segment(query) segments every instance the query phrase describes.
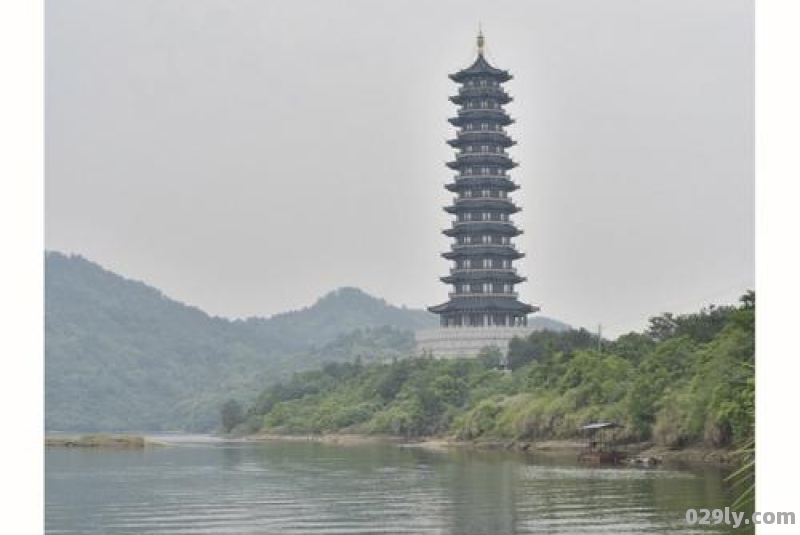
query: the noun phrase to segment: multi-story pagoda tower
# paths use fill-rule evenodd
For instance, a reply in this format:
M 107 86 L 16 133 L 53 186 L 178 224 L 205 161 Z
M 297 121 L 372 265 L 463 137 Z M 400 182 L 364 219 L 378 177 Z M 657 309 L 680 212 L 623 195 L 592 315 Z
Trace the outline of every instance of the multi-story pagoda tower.
M 509 175 L 509 171 L 517 166 L 506 151 L 515 143 L 504 129 L 513 122 L 503 107 L 512 100 L 501 85 L 513 78 L 507 71 L 492 67 L 484 56 L 484 37 L 480 32 L 477 39 L 477 57 L 472 65 L 450 76 L 460 87 L 457 94 L 449 99 L 459 106 L 457 116 L 448 121 L 458 129 L 455 138 L 447 142 L 457 150 L 454 160 L 446 165 L 457 172 L 453 181 L 444 186 L 455 195 L 452 203 L 444 209 L 455 217 L 451 227 L 442 232 L 452 239 L 451 249 L 441 255 L 453 263 L 449 274 L 440 279 L 452 287 L 448 302 L 428 308 L 440 317 L 440 329 L 418 333 L 419 349 L 440 356 L 463 356 L 477 353 L 485 341 L 485 346 L 498 345 L 504 349 L 511 337 L 528 333 L 527 315 L 539 309 L 519 301 L 515 286 L 527 279 L 517 273 L 513 263 L 524 256 L 515 246 L 513 239 L 522 233 L 510 218 L 520 210 L 510 195 L 519 188 Z

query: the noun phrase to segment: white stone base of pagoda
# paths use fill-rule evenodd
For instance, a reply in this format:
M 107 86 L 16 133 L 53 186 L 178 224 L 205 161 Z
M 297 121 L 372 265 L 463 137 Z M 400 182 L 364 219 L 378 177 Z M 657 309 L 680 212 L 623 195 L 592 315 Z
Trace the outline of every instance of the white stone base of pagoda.
M 428 355 L 437 358 L 473 358 L 478 356 L 482 349 L 492 347 L 500 349 L 505 356 L 510 340 L 515 337 L 526 337 L 538 329 L 534 327 L 526 326 L 511 327 L 505 326 L 491 326 L 489 327 L 443 327 L 420 330 L 415 333 L 417 355 Z

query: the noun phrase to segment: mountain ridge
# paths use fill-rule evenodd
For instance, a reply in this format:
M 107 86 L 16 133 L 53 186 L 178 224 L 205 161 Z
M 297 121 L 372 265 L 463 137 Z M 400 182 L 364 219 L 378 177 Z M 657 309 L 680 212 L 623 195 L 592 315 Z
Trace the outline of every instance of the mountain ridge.
M 253 317 L 242 320 L 209 315 L 200 308 L 177 301 L 145 282 L 119 275 L 79 255 L 48 251 L 45 256 L 45 426 L 48 431 L 159 431 L 172 430 L 207 431 L 217 426 L 218 408 L 229 396 L 247 402 L 268 384 L 290 378 L 292 374 L 334 360 L 351 360 L 357 356 L 371 361 L 407 355 L 413 350 L 413 330 L 438 324 L 435 316 L 425 311 L 394 306 L 359 289 L 347 286 L 327 293 L 308 306 L 266 317 Z

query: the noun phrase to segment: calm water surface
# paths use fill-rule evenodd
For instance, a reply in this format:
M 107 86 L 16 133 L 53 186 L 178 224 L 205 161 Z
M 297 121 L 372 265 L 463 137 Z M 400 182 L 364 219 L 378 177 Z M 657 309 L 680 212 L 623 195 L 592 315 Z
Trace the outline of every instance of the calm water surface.
M 713 468 L 679 469 L 588 468 L 576 466 L 572 457 L 522 456 L 504 453 L 438 452 L 378 445 L 345 447 L 301 442 L 254 444 L 182 439 L 170 446 L 139 451 L 107 451 L 54 448 L 46 450 L 45 524 L 47 534 L 415 534 L 492 535 L 542 533 L 577 534 L 611 533 L 752 533 L 752 528 L 723 526 L 687 526 L 684 519 L 686 508 L 723 508 L 732 502 L 735 494 L 723 480 L 724 474 Z

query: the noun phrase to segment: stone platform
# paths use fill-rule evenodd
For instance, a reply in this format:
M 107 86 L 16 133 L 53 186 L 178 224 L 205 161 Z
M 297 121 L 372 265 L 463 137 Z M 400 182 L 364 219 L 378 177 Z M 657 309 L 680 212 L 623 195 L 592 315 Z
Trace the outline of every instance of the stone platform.
M 496 347 L 506 354 L 510 340 L 515 337 L 526 337 L 539 329 L 528 326 L 513 327 L 494 326 L 490 327 L 443 327 L 420 330 L 415 333 L 416 343 L 416 355 L 430 355 L 436 358 L 475 358 L 485 347 Z

